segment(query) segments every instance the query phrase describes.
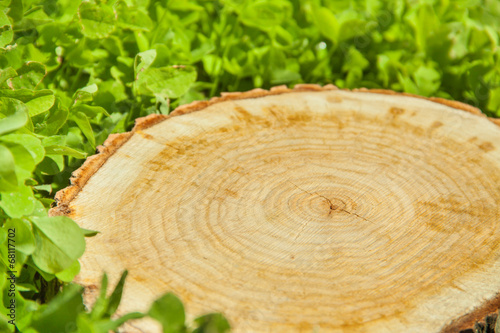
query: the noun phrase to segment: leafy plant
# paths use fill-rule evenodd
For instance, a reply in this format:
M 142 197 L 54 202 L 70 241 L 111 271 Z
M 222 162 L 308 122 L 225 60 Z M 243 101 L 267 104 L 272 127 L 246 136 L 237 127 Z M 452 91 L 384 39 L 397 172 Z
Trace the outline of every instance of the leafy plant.
M 127 273 L 125 270 L 110 296 L 106 297 L 108 281 L 105 273 L 102 278 L 100 293 L 91 311 L 85 311 L 82 301 L 83 288 L 75 284 L 68 284 L 54 297 L 50 303 L 40 306 L 34 311 L 29 312 L 28 316 L 19 321 L 18 328 L 21 332 L 71 332 L 75 331 L 82 332 L 105 333 L 115 330 L 128 320 L 144 318 L 146 314 L 137 312 L 129 313 L 113 320 L 113 318 L 120 302 Z M 229 328 L 227 321 L 219 315 L 208 315 L 195 319 L 196 327 L 188 329 L 184 322 L 185 318 L 184 309 L 181 301 L 172 293 L 168 293 L 156 300 L 152 305 L 148 314 L 162 323 L 164 333 L 191 332 L 226 332 Z M 208 326 L 216 328 L 216 330 L 205 330 Z
M 84 251 L 86 237 L 97 232 L 81 229 L 68 217 L 49 217 L 47 213 L 56 191 L 67 186 L 70 175 L 110 134 L 130 130 L 136 118 L 155 113 L 167 114 L 176 106 L 216 95 L 223 91 L 239 91 L 282 84 L 292 85 L 304 82 L 325 84 L 332 83 L 342 88 L 385 88 L 428 96 L 437 96 L 459 100 L 475 105 L 491 116 L 500 116 L 500 3 L 495 0 L 424 1 L 404 0 L 379 1 L 293 0 L 95 0 L 89 1 L 55 0 L 0 0 L 0 272 L 15 276 L 15 292 L 10 297 L 11 282 L 0 278 L 0 299 L 7 309 L 12 299 L 16 301 L 16 322 L 23 332 L 44 332 L 45 327 L 59 329 L 63 324 L 67 331 L 97 332 L 118 327 L 123 321 L 146 314 L 133 314 L 111 319 L 119 302 L 123 280 L 109 299 L 103 293 L 90 313 L 82 306 L 81 288 L 70 283 L 80 269 L 78 259 Z M 156 300 L 147 315 L 160 321 L 166 332 L 186 331 L 182 305 L 171 293 Z M 196 332 L 222 332 L 229 327 L 220 314 L 198 318 Z M 0 314 L 0 330 L 13 331 L 6 311 Z M 9 244 L 15 237 L 15 251 Z M 106 291 L 107 280 L 101 281 Z

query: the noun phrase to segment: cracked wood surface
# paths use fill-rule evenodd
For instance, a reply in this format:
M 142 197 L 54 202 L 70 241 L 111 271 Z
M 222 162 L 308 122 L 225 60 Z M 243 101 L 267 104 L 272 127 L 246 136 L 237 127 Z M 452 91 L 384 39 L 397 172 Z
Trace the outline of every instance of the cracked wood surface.
M 189 319 L 211 310 L 225 313 L 236 332 L 455 332 L 499 307 L 500 275 L 500 127 L 471 106 L 440 99 L 427 99 L 385 91 L 344 91 L 329 87 L 303 85 L 292 91 L 281 86 L 268 92 L 259 90 L 238 94 L 226 94 L 221 98 L 181 107 L 170 116 L 151 116 L 139 121 L 132 132 L 113 136 L 75 175 L 72 186 L 59 193 L 52 215 L 67 214 L 83 227 L 102 231 L 88 242 L 77 281 L 86 287 L 85 300 L 90 306 L 98 293 L 98 285 L 103 269 L 115 283 L 124 268 L 130 271 L 119 312 L 145 311 L 162 292 L 173 291 L 185 302 Z M 124 327 L 127 332 L 161 332 L 153 321 L 141 320 Z

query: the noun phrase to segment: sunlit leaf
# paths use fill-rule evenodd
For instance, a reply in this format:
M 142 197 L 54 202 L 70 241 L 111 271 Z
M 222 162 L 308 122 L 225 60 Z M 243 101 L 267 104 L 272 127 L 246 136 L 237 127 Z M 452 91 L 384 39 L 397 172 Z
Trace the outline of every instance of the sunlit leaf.
M 2 11 L 0 11 L 0 48 L 4 48 L 7 44 L 11 43 L 13 36 L 12 26 L 6 14 Z
M 82 2 L 78 10 L 79 21 L 81 26 L 81 30 L 84 35 L 91 38 L 106 38 L 115 28 L 115 16 L 113 12 L 113 9 L 106 5 L 102 4 L 97 5 L 91 2 Z
M 6 133 L 11 132 L 20 128 L 24 127 L 28 120 L 28 110 L 25 104 L 15 99 L 10 98 L 0 97 L 0 135 Z
M 73 97 L 75 101 L 81 102 L 88 101 L 92 101 L 93 97 L 93 95 L 98 91 L 98 87 L 95 83 L 93 84 L 92 84 L 77 90 L 74 95 Z
M 196 318 L 195 323 L 199 326 L 192 332 L 195 333 L 214 332 L 221 333 L 230 332 L 230 327 L 229 323 L 225 317 L 220 314 L 216 313 L 214 314 L 209 314 Z
M 27 61 L 21 68 L 17 70 L 17 76 L 10 79 L 9 86 L 14 89 L 33 89 L 37 87 L 43 79 L 47 73 L 45 65 L 39 62 L 33 61 Z
M 94 149 L 95 147 L 95 141 L 94 132 L 91 125 L 88 117 L 83 112 L 79 111 L 77 111 L 71 115 L 71 119 L 76 122 L 76 123 L 92 146 Z
M 58 273 L 70 267 L 76 259 L 77 259 L 83 254 L 85 247 L 85 242 L 83 234 L 78 225 L 73 221 L 67 217 L 63 216 L 45 217 L 47 218 L 33 217 L 32 220 L 35 231 L 36 245 L 36 249 L 32 256 L 35 263 L 38 267 L 46 272 L 54 274 Z
M 76 284 L 69 284 L 47 305 L 43 307 L 34 314 L 31 323 L 32 327 L 40 332 L 67 332 L 70 327 L 75 328 L 76 319 L 78 314 L 84 310 L 82 299 L 82 294 L 83 288 Z
M 37 164 L 43 160 L 45 153 L 40 140 L 36 137 L 32 135 L 28 134 L 7 134 L 9 135 L 4 135 L 0 137 L 0 141 L 21 145 L 30 153 L 34 160 L 34 163 Z
M 28 255 L 32 254 L 35 249 L 35 240 L 32 229 L 29 223 L 21 219 L 11 219 L 6 222 L 4 229 L 15 229 L 15 250 Z
M 184 307 L 182 303 L 177 296 L 171 293 L 168 293 L 154 301 L 148 313 L 151 317 L 157 320 L 162 324 L 163 328 L 163 333 L 175 333 L 180 332 L 184 328 L 185 316 Z
M 53 146 L 47 146 L 45 147 L 45 151 L 47 155 L 65 155 L 74 157 L 79 159 L 83 159 L 86 158 L 87 154 L 79 151 L 75 149 L 65 146 L 51 145 Z
M 139 78 L 136 83 L 142 93 L 153 95 L 160 94 L 164 95 L 170 98 L 177 98 L 185 94 L 190 87 L 195 82 L 197 74 L 194 68 L 190 67 L 163 67 L 161 68 L 150 68 L 139 75 Z
M 30 117 L 46 112 L 54 105 L 55 101 L 55 97 L 54 92 L 48 89 L 39 90 L 23 89 L 13 90 L 0 89 L 0 97 L 5 97 L 17 99 L 23 102 L 28 109 Z
M 17 190 L 18 186 L 18 182 L 15 170 L 16 167 L 13 154 L 5 145 L 0 144 L 0 192 L 8 192 Z
M 1 195 L 0 206 L 10 217 L 15 218 L 19 218 L 30 215 L 33 211 L 35 206 L 34 203 L 36 199 L 34 198 L 32 190 L 29 186 L 23 186 L 20 186 L 18 191 L 8 192 L 2 192 Z
M 64 270 L 55 274 L 57 278 L 65 282 L 71 282 L 80 271 L 80 264 L 78 260 L 75 260 L 71 266 L 70 266 Z
M 150 31 L 153 26 L 153 22 L 148 15 L 138 8 L 131 7 L 127 6 L 125 2 L 121 1 L 115 6 L 117 12 L 118 18 L 118 23 L 122 28 L 127 29 L 139 31 Z
M 313 14 L 314 12 L 314 21 L 319 30 L 323 36 L 331 40 L 336 45 L 338 38 L 339 25 L 337 20 L 335 16 L 328 8 L 323 7 L 319 7 L 314 9 Z

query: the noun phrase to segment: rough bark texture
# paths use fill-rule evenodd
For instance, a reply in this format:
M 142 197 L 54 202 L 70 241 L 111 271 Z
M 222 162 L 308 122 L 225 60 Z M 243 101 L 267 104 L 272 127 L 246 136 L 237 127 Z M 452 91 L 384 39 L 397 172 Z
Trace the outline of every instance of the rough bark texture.
M 162 292 L 173 291 L 184 299 L 190 319 L 207 311 L 220 311 L 226 314 L 236 332 L 376 332 L 456 332 L 469 326 L 500 306 L 500 147 L 500 126 L 472 106 L 437 98 L 428 99 L 384 90 L 343 91 L 330 86 L 301 85 L 292 90 L 283 87 L 228 95 L 180 107 L 169 116 L 154 115 L 138 120 L 132 132 L 110 136 L 98 154 L 88 159 L 72 178 L 72 185 L 57 194 L 57 206 L 51 210 L 51 215 L 68 215 L 85 228 L 101 230 L 101 234 L 88 240 L 78 281 L 86 287 L 86 303 L 92 305 L 103 269 L 116 281 L 123 268 L 130 271 L 119 312 L 144 311 Z M 144 320 L 127 325 L 126 332 L 160 332 L 157 324 Z

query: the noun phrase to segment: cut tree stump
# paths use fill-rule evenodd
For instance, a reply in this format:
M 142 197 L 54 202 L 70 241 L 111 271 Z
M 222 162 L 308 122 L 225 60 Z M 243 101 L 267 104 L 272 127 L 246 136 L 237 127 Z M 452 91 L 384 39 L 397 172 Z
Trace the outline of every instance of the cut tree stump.
M 453 332 L 467 328 L 500 306 L 500 126 L 472 106 L 436 98 L 429 99 L 381 90 L 341 91 L 332 86 L 299 85 L 293 91 L 284 87 L 240 93 L 227 93 L 218 98 L 181 107 L 169 116 L 154 115 L 139 120 L 132 132 L 110 136 L 98 153 L 73 174 L 72 185 L 57 194 L 57 205 L 50 214 L 70 216 L 83 228 L 99 230 L 100 234 L 88 240 L 77 281 L 86 287 L 85 302 L 92 306 L 104 270 L 115 283 L 123 269 L 130 270 L 119 312 L 147 311 L 152 301 L 169 290 L 184 300 L 189 319 L 211 311 L 223 312 L 236 332 Z M 138 320 L 124 327 L 127 332 L 160 332 L 160 328 L 151 320 Z

